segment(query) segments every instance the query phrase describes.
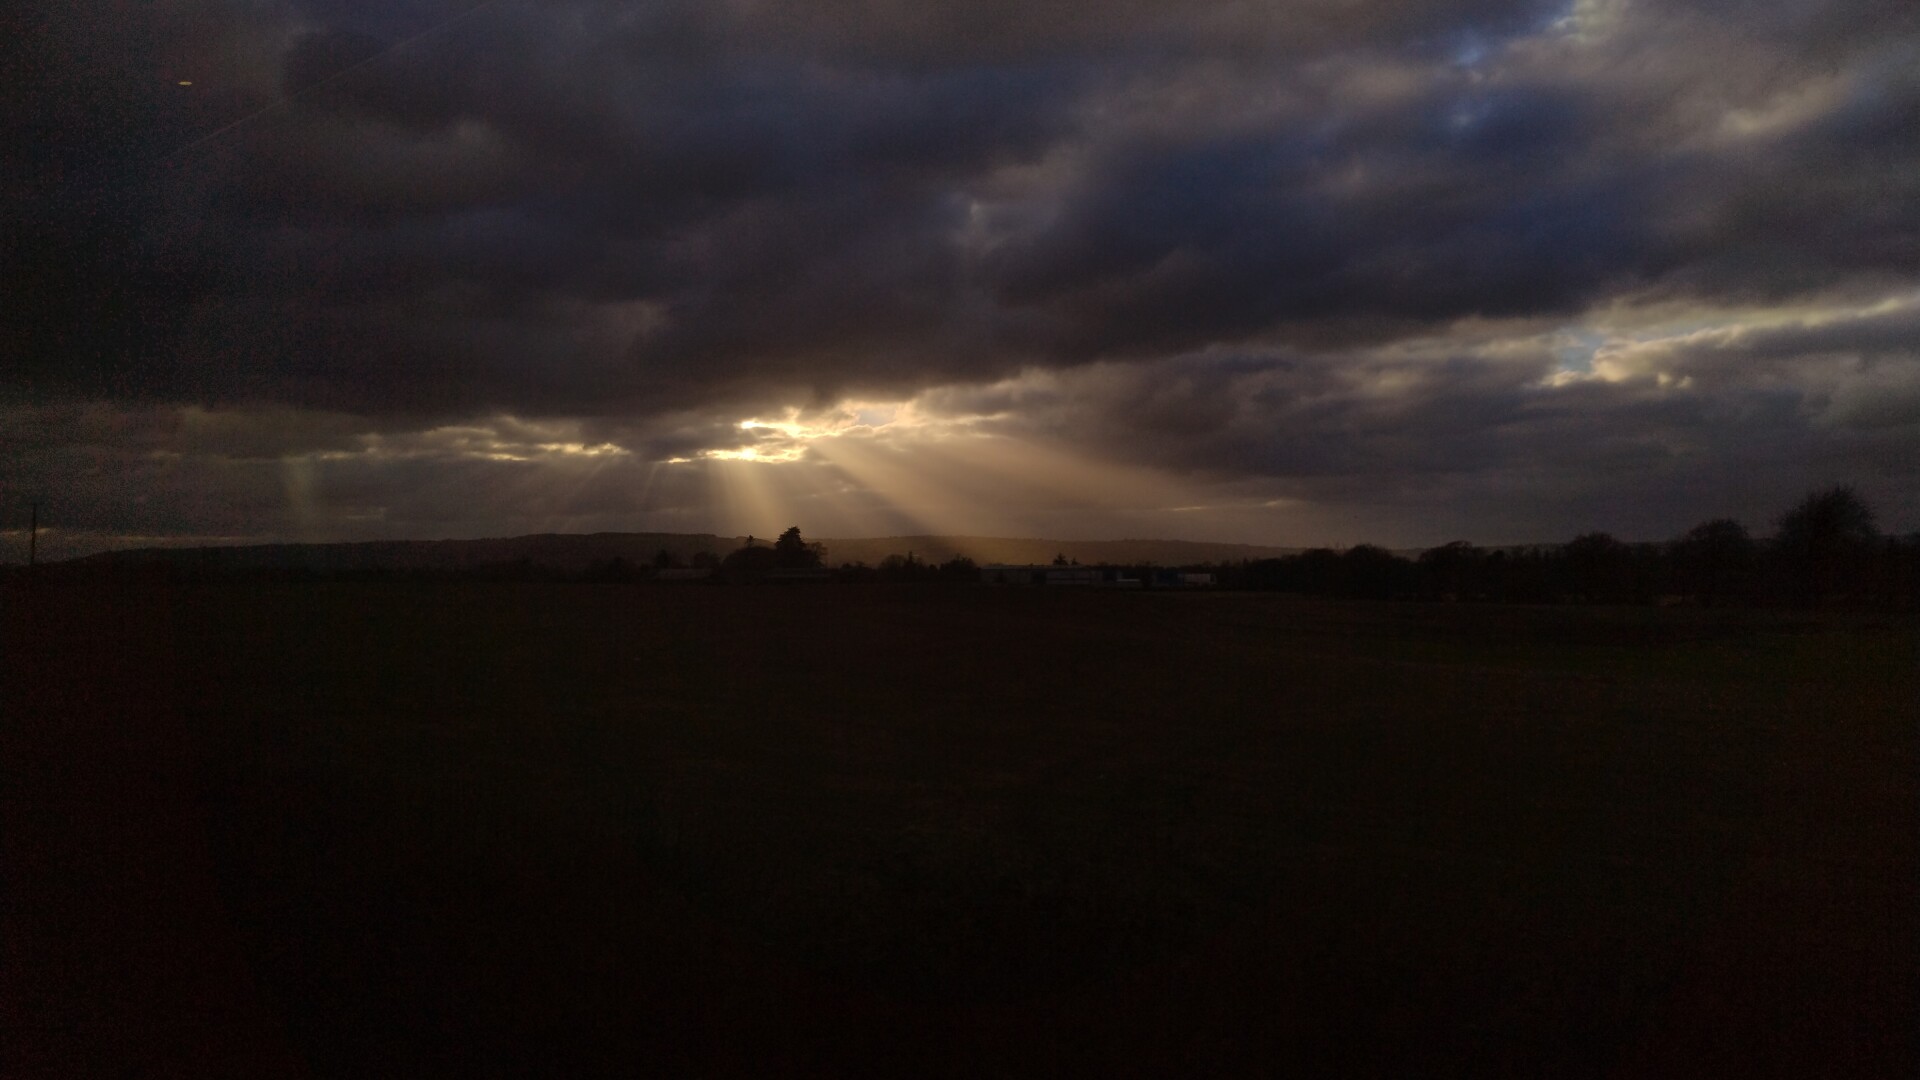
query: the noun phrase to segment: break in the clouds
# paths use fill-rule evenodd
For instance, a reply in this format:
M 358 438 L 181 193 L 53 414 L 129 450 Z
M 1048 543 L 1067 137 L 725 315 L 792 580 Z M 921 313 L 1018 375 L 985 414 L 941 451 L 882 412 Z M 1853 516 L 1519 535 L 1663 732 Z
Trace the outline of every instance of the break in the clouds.
M 1590 527 L 1655 538 L 1723 513 L 1757 526 L 1811 484 L 1855 481 L 1899 530 L 1920 518 L 1920 8 L 1898 1 L 1395 0 L 1169 4 L 622 2 L 519 0 L 395 3 L 178 0 L 154 5 L 42 4 L 9 46 L 4 192 L 7 298 L 0 375 L 0 473 L 9 521 L 33 498 L 76 546 L 139 539 L 492 535 L 550 529 L 938 531 L 1211 537 L 1279 543 L 1553 540 Z

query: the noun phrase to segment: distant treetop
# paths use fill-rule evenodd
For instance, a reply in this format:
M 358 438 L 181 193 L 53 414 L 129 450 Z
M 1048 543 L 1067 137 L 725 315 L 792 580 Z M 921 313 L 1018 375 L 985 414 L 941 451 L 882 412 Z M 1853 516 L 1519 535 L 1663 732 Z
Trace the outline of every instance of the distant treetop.
M 792 526 L 782 533 L 774 544 L 777 565 L 786 568 L 815 568 L 823 565 L 826 552 L 824 545 L 805 541 L 798 526 Z
M 1776 542 L 1783 551 L 1816 557 L 1870 544 L 1879 538 L 1874 512 L 1851 486 L 1842 485 L 1812 493 L 1781 517 Z

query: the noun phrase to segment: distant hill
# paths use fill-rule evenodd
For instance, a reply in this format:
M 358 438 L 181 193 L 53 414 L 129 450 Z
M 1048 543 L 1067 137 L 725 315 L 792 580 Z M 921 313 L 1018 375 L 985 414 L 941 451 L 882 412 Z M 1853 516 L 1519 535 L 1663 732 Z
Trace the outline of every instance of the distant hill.
M 619 557 L 636 564 L 650 563 L 662 549 L 682 562 L 703 551 L 721 555 L 740 547 L 743 538 L 726 538 L 707 534 L 628 533 L 540 534 L 512 538 L 426 541 L 390 541 L 137 549 L 101 553 L 73 561 L 81 563 L 151 563 L 213 567 L 225 570 L 302 569 L 319 571 L 398 570 L 466 570 L 527 560 L 537 565 L 574 573 Z
M 574 573 L 619 557 L 635 564 L 648 564 L 663 550 L 682 563 L 703 552 L 721 556 L 741 546 L 746 538 L 699 534 L 645 533 L 598 533 L 590 534 L 541 534 L 499 539 L 366 542 L 137 549 L 100 553 L 72 561 L 83 564 L 159 564 L 231 570 L 300 569 L 326 572 L 378 570 L 468 570 L 526 560 L 538 566 Z M 1057 554 L 1082 563 L 1179 565 L 1275 557 L 1300 549 L 1174 540 L 1073 541 L 1044 539 L 921 535 L 879 538 L 828 538 L 823 541 L 829 566 L 860 562 L 875 566 L 889 555 L 914 555 L 923 561 L 942 562 L 959 555 L 981 563 L 1049 563 Z
M 1135 539 L 1099 541 L 959 536 L 918 535 L 897 537 L 823 540 L 830 565 L 852 562 L 876 564 L 888 555 L 912 553 L 922 560 L 937 563 L 962 555 L 983 565 L 991 563 L 1030 564 L 1051 562 L 1058 554 L 1084 564 L 1152 564 L 1168 566 L 1267 558 L 1294 553 L 1302 549 L 1194 541 Z

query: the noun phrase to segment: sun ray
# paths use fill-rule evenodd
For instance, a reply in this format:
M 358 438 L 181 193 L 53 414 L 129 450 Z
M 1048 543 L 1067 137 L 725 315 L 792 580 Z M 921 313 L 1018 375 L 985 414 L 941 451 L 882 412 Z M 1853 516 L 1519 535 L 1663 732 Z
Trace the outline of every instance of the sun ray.
M 818 446 L 814 452 L 838 468 L 863 489 L 876 493 L 896 515 L 906 520 L 914 532 L 941 531 L 956 521 L 951 508 L 939 493 L 918 479 L 912 471 L 893 460 L 890 452 L 874 446 L 867 440 L 838 440 L 831 446 Z
M 771 530 L 777 530 L 784 515 L 782 504 L 773 485 L 774 481 L 767 464 L 750 460 L 714 460 L 709 466 L 721 484 L 724 494 L 723 505 L 730 527 L 740 534 L 764 536 Z

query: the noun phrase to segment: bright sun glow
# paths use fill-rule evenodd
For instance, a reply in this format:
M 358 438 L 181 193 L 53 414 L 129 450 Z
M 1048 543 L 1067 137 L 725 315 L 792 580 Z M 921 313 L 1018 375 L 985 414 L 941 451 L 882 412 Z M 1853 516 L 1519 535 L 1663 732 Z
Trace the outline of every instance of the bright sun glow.
M 750 440 L 745 446 L 704 450 L 698 456 L 716 460 L 770 463 L 789 463 L 803 460 L 822 440 L 915 432 L 931 433 L 932 429 L 957 423 L 946 419 L 933 423 L 918 413 L 911 402 L 885 402 L 845 401 L 833 407 L 810 413 L 790 406 L 779 419 L 750 418 L 739 422 L 736 427 Z
M 704 449 L 659 463 L 667 469 L 703 461 L 713 466 L 700 474 L 727 518 L 745 530 L 768 528 L 766 521 L 827 521 L 849 534 L 898 535 L 922 533 L 1020 535 L 1057 527 L 1047 522 L 1144 507 L 1160 509 L 1192 502 L 1171 478 L 1155 470 L 1092 460 L 1070 447 L 997 422 L 1005 415 L 950 408 L 951 400 L 936 392 L 900 401 L 847 400 L 819 409 L 788 408 L 735 422 L 739 444 Z

